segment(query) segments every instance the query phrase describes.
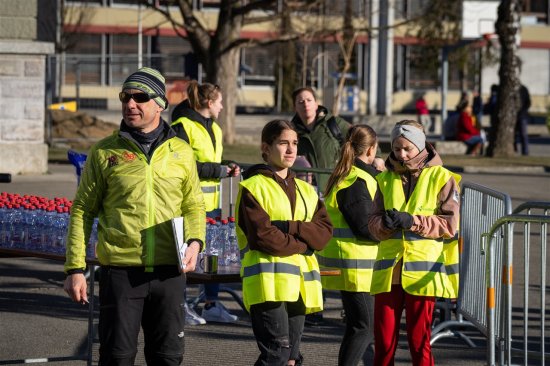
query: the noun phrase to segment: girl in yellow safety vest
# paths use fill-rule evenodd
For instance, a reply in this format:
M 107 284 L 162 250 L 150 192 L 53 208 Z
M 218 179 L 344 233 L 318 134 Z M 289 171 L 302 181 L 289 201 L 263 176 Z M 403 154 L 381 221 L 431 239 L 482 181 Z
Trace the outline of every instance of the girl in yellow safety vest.
M 323 289 L 340 290 L 345 313 L 346 329 L 340 348 L 338 358 L 338 365 L 356 366 L 362 358 L 368 346 L 373 343 L 373 326 L 374 298 L 369 294 L 373 268 L 376 257 L 378 244 L 368 230 L 367 217 L 370 213 L 377 186 L 375 177 L 379 172 L 372 164 L 376 158 L 377 146 L 377 137 L 375 131 L 367 125 L 355 125 L 349 129 L 334 171 L 328 181 L 325 197 L 325 203 L 334 228 L 333 237 L 325 249 L 316 254 L 321 268 L 340 269 L 340 276 L 327 276 L 322 278 Z
M 300 343 L 306 314 L 322 310 L 322 291 L 319 267 L 313 251 L 323 249 L 332 235 L 332 226 L 326 210 L 313 186 L 295 177 L 295 173 L 289 169 L 296 159 L 298 139 L 294 126 L 286 120 L 275 120 L 266 124 L 262 131 L 261 142 L 262 159 L 267 163 L 253 166 L 243 173 L 244 180 L 240 183 L 237 201 L 237 233 L 239 248 L 241 252 L 241 271 L 244 303 L 250 313 L 253 331 L 261 354 L 255 364 L 272 366 L 301 365 Z
M 371 234 L 380 241 L 370 289 L 375 298 L 374 322 L 375 348 L 375 365 L 393 365 L 399 334 L 399 327 L 402 311 L 406 309 L 406 324 L 409 347 L 413 365 L 434 365 L 430 344 L 432 316 L 436 297 L 456 298 L 458 290 L 458 245 L 456 238 L 459 220 L 459 176 L 444 168 L 440 157 L 426 139 L 422 125 L 415 121 L 406 120 L 397 123 L 391 132 L 392 151 L 386 161 L 387 170 L 377 175 L 378 187 L 368 225 Z
M 188 98 L 178 105 L 172 115 L 172 127 L 178 136 L 189 144 L 193 150 L 208 218 L 221 218 L 220 193 L 220 179 L 228 177 L 237 177 L 240 173 L 240 168 L 235 162 L 222 163 L 223 146 L 222 141 L 222 130 L 216 121 L 223 107 L 223 96 L 220 88 L 216 85 L 208 83 L 199 84 L 196 80 L 191 80 L 187 89 Z M 201 314 L 202 318 L 186 305 L 186 324 L 191 325 L 203 324 L 207 322 L 214 322 L 231 323 L 237 321 L 237 316 L 231 314 L 219 300 L 219 284 L 215 283 L 204 284 L 205 304 Z M 208 248 L 210 243 L 206 243 Z

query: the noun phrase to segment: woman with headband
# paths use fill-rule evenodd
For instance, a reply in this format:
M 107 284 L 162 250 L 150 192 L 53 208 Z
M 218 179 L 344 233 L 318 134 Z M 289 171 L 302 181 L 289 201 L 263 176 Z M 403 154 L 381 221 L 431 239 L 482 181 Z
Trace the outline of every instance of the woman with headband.
M 397 123 L 391 132 L 392 150 L 386 161 L 387 170 L 377 175 L 378 187 L 368 225 L 370 233 L 380 241 L 370 289 L 371 294 L 375 295 L 374 323 L 375 347 L 375 365 L 393 365 L 396 348 L 398 343 L 401 314 L 405 308 L 407 336 L 413 365 L 434 365 L 430 344 L 432 316 L 436 298 L 456 298 L 458 290 L 458 244 L 456 238 L 459 221 L 459 176 L 444 168 L 440 157 L 431 145 L 427 143 L 422 125 L 415 121 L 406 120 Z

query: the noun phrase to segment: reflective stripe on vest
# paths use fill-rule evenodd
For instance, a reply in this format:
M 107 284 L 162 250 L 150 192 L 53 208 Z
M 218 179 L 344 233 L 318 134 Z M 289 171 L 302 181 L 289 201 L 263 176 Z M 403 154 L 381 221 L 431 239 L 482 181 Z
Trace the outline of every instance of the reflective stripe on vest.
M 250 250 L 247 240 L 239 225 L 235 225 L 241 257 L 241 275 L 243 279 L 243 301 L 247 310 L 252 305 L 269 301 L 297 301 L 300 295 L 306 307 L 306 314 L 322 310 L 322 288 L 319 267 L 315 256 L 294 255 L 288 256 L 273 256 L 258 250 Z M 295 179 L 297 197 L 293 217 L 289 199 L 286 194 L 276 181 L 259 173 L 241 182 L 236 204 L 239 208 L 243 189 L 248 190 L 272 220 L 290 220 L 311 221 L 318 204 L 318 195 L 312 186 L 301 180 Z M 239 222 L 238 209 L 235 218 Z
M 221 163 L 223 150 L 222 141 L 222 130 L 216 122 L 212 122 L 212 129 L 215 140 L 215 146 L 209 133 L 203 125 L 186 117 L 181 117 L 172 123 L 172 126 L 181 123 L 189 139 L 189 143 L 193 150 L 195 158 L 197 162 L 206 163 L 210 162 L 217 163 Z M 219 198 L 220 184 L 219 179 L 201 179 L 201 187 L 207 212 L 217 209 L 219 205 Z
M 374 269 L 375 259 L 353 259 L 333 258 L 329 258 L 321 256 L 317 257 L 320 267 L 329 267 L 345 269 Z
M 219 185 L 214 185 L 216 186 L 203 186 L 201 187 L 201 191 L 205 194 L 219 192 L 220 188 Z M 209 211 L 211 211 L 210 209 Z
M 261 273 L 281 273 L 295 275 L 300 276 L 300 270 L 299 266 L 294 265 L 286 263 L 258 263 L 253 265 L 249 266 L 243 268 L 243 272 L 242 277 L 244 278 L 257 275 Z
M 390 238 L 381 242 L 375 266 L 371 288 L 373 294 L 391 291 L 393 267 L 403 258 L 403 264 L 401 283 L 405 291 L 414 295 L 456 298 L 458 293 L 458 245 L 457 238 L 447 239 L 429 239 L 408 231 L 399 231 Z M 440 166 L 427 168 L 422 171 L 412 194 L 407 203 L 400 176 L 394 172 L 388 171 L 381 173 L 377 176 L 379 188 L 383 196 L 385 209 L 395 209 L 415 215 L 435 215 L 439 204 L 437 196 L 449 179 L 454 178 L 458 184 L 460 177 Z
M 404 239 L 408 241 L 425 240 L 427 239 L 416 233 L 414 233 L 409 231 L 401 232 L 399 231 L 394 233 L 391 237 L 393 239 Z M 451 238 L 447 239 L 441 238 L 429 239 L 434 241 L 446 243 L 450 243 L 456 240 L 458 240 L 458 234 Z
M 322 282 L 325 289 L 342 290 L 352 292 L 370 292 L 372 272 L 375 264 L 378 243 L 369 241 L 360 241 L 353 233 L 338 207 L 337 194 L 342 190 L 348 188 L 356 182 L 359 177 L 364 182 L 372 200 L 376 192 L 377 186 L 376 180 L 367 172 L 353 165 L 349 174 L 336 186 L 329 193 L 325 199 L 326 208 L 334 227 L 333 232 L 333 237 L 329 242 L 325 249 L 316 253 L 320 267 L 328 269 L 339 269 L 341 273 L 337 276 L 327 276 L 322 278 Z

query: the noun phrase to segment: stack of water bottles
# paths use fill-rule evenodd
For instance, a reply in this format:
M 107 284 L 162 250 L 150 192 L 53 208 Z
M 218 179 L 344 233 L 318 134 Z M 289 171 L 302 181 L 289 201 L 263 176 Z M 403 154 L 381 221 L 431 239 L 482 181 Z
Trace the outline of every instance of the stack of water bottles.
M 207 218 L 206 233 L 206 244 L 205 255 L 217 255 L 219 272 L 238 272 L 240 267 L 240 254 L 237 242 L 235 227 L 235 221 L 234 217 L 230 217 L 227 219 L 223 219 L 219 218 L 215 219 L 211 218 Z
M 52 254 L 64 255 L 68 227 L 70 218 L 69 214 L 72 202 L 65 198 L 57 197 L 53 199 L 32 195 L 22 195 L 3 192 L 0 195 L 0 247 L 4 248 Z M 87 257 L 95 257 L 95 245 L 97 241 L 97 219 L 96 219 L 87 249 Z

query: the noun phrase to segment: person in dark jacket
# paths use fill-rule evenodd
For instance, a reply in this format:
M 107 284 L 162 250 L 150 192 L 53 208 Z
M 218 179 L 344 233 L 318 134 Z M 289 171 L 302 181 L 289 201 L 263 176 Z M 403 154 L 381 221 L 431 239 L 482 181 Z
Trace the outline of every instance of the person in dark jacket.
M 375 176 L 379 173 L 372 165 L 376 157 L 377 145 L 377 137 L 373 129 L 366 125 L 355 125 L 349 129 L 347 138 L 342 148 L 341 157 L 329 179 L 324 202 L 334 227 L 333 237 L 325 249 L 317 253 L 319 264 L 323 268 L 340 270 L 340 275 L 322 277 L 323 289 L 340 290 L 345 314 L 346 330 L 341 343 L 338 359 L 338 366 L 356 366 L 362 358 L 368 346 L 372 344 L 374 339 L 373 327 L 374 298 L 369 294 L 374 262 L 377 254 L 377 242 L 369 233 L 367 217 L 370 213 L 377 188 Z
M 325 107 L 318 104 L 315 93 L 311 87 L 303 87 L 294 91 L 292 95 L 296 114 L 294 116 L 292 121 L 296 128 L 299 140 L 298 147 L 298 156 L 304 156 L 313 168 L 322 168 L 333 169 L 337 162 L 340 148 L 344 142 L 344 139 L 350 127 L 349 123 L 339 117 L 331 115 Z M 315 182 L 320 192 L 324 191 L 329 175 L 320 174 L 316 182 Z
M 528 111 L 531 105 L 531 100 L 529 92 L 526 86 L 522 84 L 519 89 L 519 96 L 520 106 L 518 111 L 515 129 L 515 140 L 514 147 L 515 151 L 518 151 L 517 147 L 518 143 L 521 147 L 521 155 L 529 155 L 528 138 L 528 131 L 527 131 L 529 119 L 529 115 Z

